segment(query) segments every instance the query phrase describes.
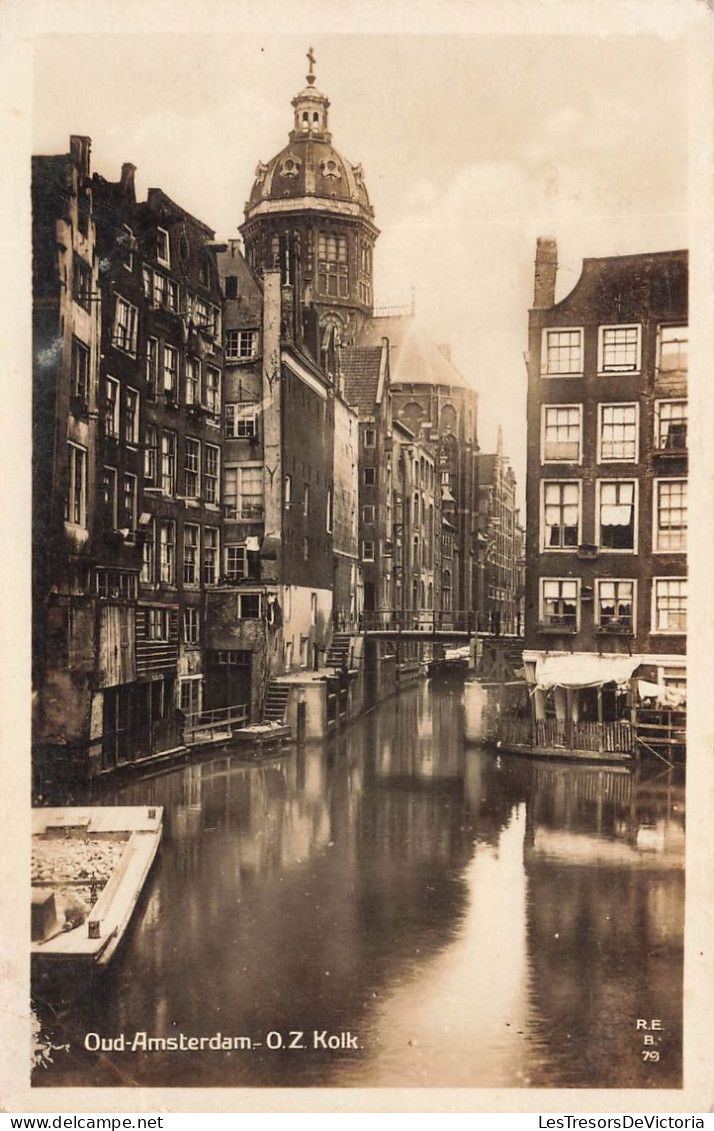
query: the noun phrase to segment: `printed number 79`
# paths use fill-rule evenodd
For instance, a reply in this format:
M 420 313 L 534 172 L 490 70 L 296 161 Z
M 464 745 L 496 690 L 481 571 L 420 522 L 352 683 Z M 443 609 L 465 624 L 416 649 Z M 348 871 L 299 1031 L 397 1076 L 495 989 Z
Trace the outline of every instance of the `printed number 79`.
M 643 1060 L 646 1061 L 658 1062 L 660 1059 L 660 1055 L 659 1051 L 655 1050 L 643 1050 Z

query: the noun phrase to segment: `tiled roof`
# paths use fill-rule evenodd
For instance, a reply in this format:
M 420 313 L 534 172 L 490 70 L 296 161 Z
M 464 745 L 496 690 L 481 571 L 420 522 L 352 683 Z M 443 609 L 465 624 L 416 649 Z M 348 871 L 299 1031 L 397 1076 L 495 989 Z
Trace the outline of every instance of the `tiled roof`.
M 377 400 L 382 352 L 382 344 L 375 346 L 346 347 L 342 352 L 342 368 L 345 384 L 345 398 L 349 404 L 355 406 L 363 416 L 373 414 Z
M 369 319 L 364 325 L 361 336 L 361 345 L 369 346 L 385 337 L 390 340 L 390 373 L 392 385 L 403 384 L 426 384 L 472 388 L 469 384 L 442 352 L 437 345 L 419 325 L 412 315 L 379 316 Z

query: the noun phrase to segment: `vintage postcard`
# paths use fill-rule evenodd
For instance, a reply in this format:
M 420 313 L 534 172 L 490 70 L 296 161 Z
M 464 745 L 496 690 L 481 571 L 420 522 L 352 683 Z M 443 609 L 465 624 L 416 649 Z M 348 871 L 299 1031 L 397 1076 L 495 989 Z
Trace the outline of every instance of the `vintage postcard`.
M 9 170 L 6 242 L 19 259 L 7 413 L 5 726 L 9 892 L 1 1103 L 9 1111 L 709 1111 L 713 1098 L 707 1023 L 711 994 L 711 567 L 714 464 L 708 377 L 713 344 L 712 17 L 705 4 L 468 4 L 236 9 L 174 2 L 159 13 L 136 6 L 9 5 L 3 43 Z

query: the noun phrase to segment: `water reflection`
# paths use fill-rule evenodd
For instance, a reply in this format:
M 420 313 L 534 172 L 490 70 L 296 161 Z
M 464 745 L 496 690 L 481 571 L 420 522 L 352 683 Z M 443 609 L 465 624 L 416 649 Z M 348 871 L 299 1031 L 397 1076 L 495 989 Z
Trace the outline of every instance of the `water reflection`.
M 40 1012 L 54 1044 L 70 1041 L 71 1051 L 36 1073 L 36 1084 L 470 1086 L 673 1086 L 680 1080 L 684 790 L 671 776 L 540 763 L 464 749 L 459 688 L 420 685 L 374 711 L 332 742 L 248 766 L 227 754 L 109 791 L 104 803 L 160 803 L 167 808 L 163 853 L 124 949 L 108 977 L 83 997 L 73 988 Z M 208 1036 L 219 1032 L 261 1043 L 248 1049 L 89 1053 L 83 1047 L 85 1033 Z M 661 1017 L 666 1027 L 659 1063 L 643 1061 L 637 1017 Z M 304 1032 L 304 1049 L 268 1049 L 268 1033 Z M 313 1032 L 349 1033 L 348 1048 L 313 1048 Z

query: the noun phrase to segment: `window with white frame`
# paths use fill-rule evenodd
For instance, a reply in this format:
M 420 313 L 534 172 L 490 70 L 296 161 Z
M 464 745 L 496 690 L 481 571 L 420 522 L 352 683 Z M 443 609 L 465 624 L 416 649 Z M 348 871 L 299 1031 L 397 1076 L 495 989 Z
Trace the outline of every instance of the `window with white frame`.
M 599 404 L 599 462 L 636 462 L 638 451 L 638 405 L 634 403 L 622 404 Z
M 547 376 L 578 376 L 583 374 L 583 328 L 548 328 L 543 330 L 541 350 L 541 374 Z
M 263 498 L 263 474 L 261 465 L 253 464 L 227 467 L 225 474 L 225 491 L 224 500 L 227 517 L 255 521 L 262 520 L 264 511 Z
M 542 411 L 542 462 L 579 462 L 581 454 L 581 405 L 544 405 Z
M 641 338 L 641 326 L 633 325 L 600 326 L 599 331 L 599 361 L 598 370 L 600 374 L 638 372 L 640 368 Z
M 660 400 L 655 403 L 655 446 L 658 451 L 684 451 L 687 447 L 688 415 L 688 400 L 680 399 L 678 400 Z
M 125 391 L 124 405 L 123 436 L 124 442 L 130 445 L 137 445 L 139 441 L 139 394 L 137 390 L 126 386 Z
M 184 533 L 183 572 L 183 580 L 185 585 L 193 586 L 199 584 L 199 526 L 192 524 L 184 524 Z
M 155 399 L 158 390 L 159 372 L 159 344 L 158 339 L 150 337 L 146 343 L 146 367 L 145 371 L 146 385 L 146 392 L 148 397 Z
M 326 533 L 332 533 L 333 525 L 333 493 L 332 488 L 328 488 L 326 500 Z
M 176 489 L 176 433 L 164 431 L 161 437 L 161 488 L 164 495 L 175 495 Z
M 217 446 L 205 444 L 204 490 L 204 501 L 207 503 L 217 505 L 220 499 L 219 490 L 219 450 Z
M 658 348 L 658 368 L 660 373 L 679 373 L 686 372 L 688 368 L 688 325 L 664 325 L 659 327 Z
M 73 338 L 72 340 L 71 371 L 70 394 L 86 405 L 89 399 L 89 369 L 90 353 L 87 346 Z
M 216 584 L 218 577 L 219 549 L 219 532 L 217 528 L 211 527 L 204 527 L 204 533 L 203 556 L 203 578 L 204 584 L 211 585 Z
M 175 585 L 175 525 L 173 521 L 160 521 L 159 526 L 159 575 L 160 581 L 170 585 Z
M 285 509 L 289 509 L 292 502 L 292 479 L 290 475 L 285 475 L 284 480 L 284 505 Z
M 164 392 L 172 397 L 176 397 L 178 386 L 178 350 L 170 345 L 165 345 L 163 356 L 163 384 Z
M 199 440 L 186 436 L 184 456 L 184 475 L 185 495 L 190 499 L 198 499 L 200 495 L 200 455 L 201 445 Z
M 257 405 L 255 401 L 249 402 L 239 402 L 226 404 L 225 408 L 226 434 L 227 438 L 254 438 L 257 434 Z
M 246 547 L 244 543 L 226 545 L 225 550 L 226 578 L 233 582 L 245 580 L 248 576 L 248 568 Z
M 577 579 L 542 578 L 541 583 L 541 610 L 540 621 L 543 626 L 576 629 L 578 625 L 579 583 Z
M 185 362 L 185 403 L 188 405 L 196 405 L 200 403 L 200 392 L 201 370 L 200 361 L 196 358 L 188 356 Z
M 682 634 L 686 632 L 687 626 L 687 578 L 653 578 L 653 633 L 665 633 Z
M 156 258 L 158 262 L 165 266 L 170 267 L 170 243 L 168 231 L 162 228 L 157 228 L 156 233 Z
M 102 499 L 106 520 L 110 529 L 116 530 L 118 526 L 118 491 L 117 487 L 118 479 L 117 469 L 106 466 L 102 470 L 101 484 L 102 490 Z
M 634 580 L 619 580 L 601 579 L 597 581 L 596 613 L 596 625 L 601 628 L 608 629 L 621 628 L 630 631 L 634 629 Z
M 119 435 L 120 403 L 120 386 L 119 381 L 108 375 L 106 378 L 104 416 L 104 423 L 105 433 L 108 437 L 118 439 Z
M 123 477 L 123 506 L 122 527 L 127 528 L 133 532 L 137 527 L 137 479 L 135 475 L 126 472 Z
M 305 483 L 303 494 L 303 516 L 307 518 L 309 511 L 309 486 Z
M 158 432 L 155 425 L 147 423 L 145 427 L 144 446 L 144 482 L 146 486 L 158 486 L 157 470 L 158 462 L 157 456 L 158 452 Z
M 142 562 L 140 576 L 141 581 L 148 584 L 153 584 L 155 580 L 155 532 L 153 518 L 146 526 L 144 530 L 144 540 L 142 548 Z
M 99 567 L 96 571 L 96 588 L 97 594 L 101 599 L 120 600 L 135 600 L 137 595 L 137 582 L 136 573 L 117 569 Z
M 180 680 L 179 689 L 179 701 L 180 709 L 187 718 L 198 715 L 201 710 L 201 697 L 202 681 L 201 677 L 185 677 Z M 194 632 L 194 626 L 190 619 L 184 619 L 184 639 L 187 644 L 198 644 L 198 623 L 196 622 L 195 631 L 196 639 L 190 638 L 189 634 Z M 186 609 L 185 614 L 197 614 L 195 610 Z
M 543 496 L 543 529 L 542 546 L 544 550 L 576 548 L 580 540 L 580 482 L 574 481 L 545 481 L 542 486 Z
M 258 346 L 258 334 L 256 330 L 233 329 L 226 332 L 225 341 L 225 356 L 228 361 L 249 360 L 257 356 Z
M 631 480 L 603 480 L 598 482 L 598 543 L 601 549 L 620 551 L 631 551 L 635 550 L 636 532 L 636 520 L 637 484 Z
M 145 609 L 145 633 L 148 640 L 157 641 L 168 641 L 170 636 L 170 613 L 168 609 L 157 607 Z
M 221 409 L 221 377 L 220 370 L 213 366 L 206 366 L 205 375 L 205 406 L 212 415 L 219 416 Z
M 172 311 L 178 310 L 178 284 L 173 280 L 158 272 L 153 272 L 153 291 L 152 293 L 153 305 L 157 307 L 165 307 Z
M 687 479 L 659 479 L 654 481 L 655 515 L 655 527 L 654 550 L 659 552 L 686 551 L 688 518 L 687 495 Z
M 133 355 L 136 353 L 138 320 L 138 309 L 117 294 L 115 304 L 115 315 L 112 339 L 112 343 L 115 347 Z
M 364 540 L 362 544 L 362 560 L 366 562 L 371 562 L 375 560 L 375 544 L 374 540 Z
M 67 447 L 68 459 L 68 488 L 65 500 L 65 522 L 82 527 L 87 527 L 87 489 L 88 457 L 87 448 L 68 441 Z
M 365 524 L 374 524 L 375 520 L 375 508 L 372 504 L 363 506 L 362 511 L 362 519 Z

